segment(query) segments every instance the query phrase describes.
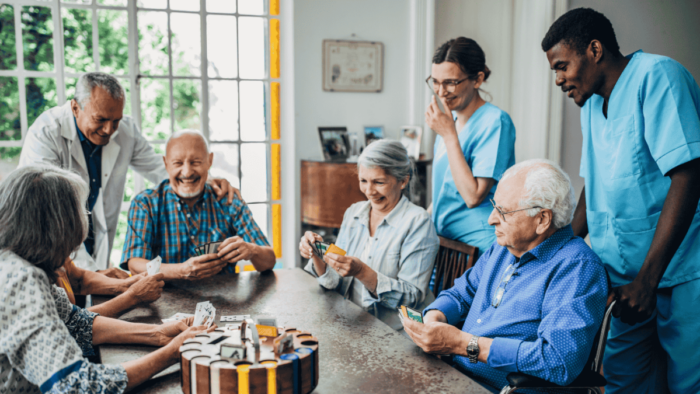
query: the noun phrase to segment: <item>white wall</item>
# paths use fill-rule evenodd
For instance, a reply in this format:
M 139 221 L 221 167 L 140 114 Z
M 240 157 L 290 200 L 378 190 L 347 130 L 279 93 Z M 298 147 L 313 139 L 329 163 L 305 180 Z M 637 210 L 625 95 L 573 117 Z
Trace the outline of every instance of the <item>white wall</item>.
M 570 8 L 590 7 L 604 14 L 612 23 L 622 53 L 626 55 L 642 48 L 645 52 L 668 56 L 678 61 L 688 69 L 697 81 L 700 80 L 700 25 L 697 20 L 700 15 L 700 1 L 690 0 L 661 1 L 655 0 L 617 0 L 613 2 L 604 0 L 570 0 Z M 564 127 L 562 143 L 562 164 L 564 169 L 571 177 L 578 195 L 583 187 L 583 179 L 579 177 L 582 136 L 580 126 L 580 108 L 571 100 L 567 98 L 564 110 Z
M 385 136 L 398 139 L 399 128 L 408 122 L 409 66 L 409 2 L 404 0 L 301 0 L 294 3 L 295 49 L 295 123 L 297 143 L 296 151 L 298 159 L 322 159 L 317 127 L 322 126 L 346 126 L 349 132 L 356 132 L 363 138 L 363 125 L 384 125 Z M 384 45 L 384 76 L 382 93 L 326 92 L 322 90 L 322 43 L 323 39 L 341 39 L 371 41 L 381 41 Z

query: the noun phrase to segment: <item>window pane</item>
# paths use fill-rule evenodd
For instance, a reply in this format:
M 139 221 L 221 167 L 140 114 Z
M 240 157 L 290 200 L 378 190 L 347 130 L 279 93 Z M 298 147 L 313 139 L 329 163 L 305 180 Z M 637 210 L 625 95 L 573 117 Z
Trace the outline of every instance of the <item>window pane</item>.
M 8 174 L 18 167 L 21 151 L 21 147 L 0 147 L 0 179 L 4 179 Z
M 261 143 L 254 144 L 243 144 L 241 147 L 241 170 L 242 175 L 241 188 L 241 192 L 244 200 L 248 202 L 267 201 L 268 182 L 267 159 L 267 144 Z
M 241 140 L 246 141 L 263 141 L 266 137 L 266 101 L 264 83 L 260 81 L 243 81 L 240 83 L 241 89 L 241 126 Z
M 213 164 L 210 170 L 210 173 L 213 178 L 225 178 L 234 187 L 240 189 L 240 182 L 238 174 L 238 144 L 221 144 L 213 143 L 211 145 L 211 149 L 214 154 L 213 160 Z
M 173 80 L 173 107 L 175 119 L 175 130 L 192 129 L 201 130 L 201 123 L 200 119 L 201 107 L 201 79 L 194 80 L 187 79 L 183 80 Z
M 137 7 L 142 8 L 163 9 L 167 8 L 167 0 L 138 0 L 137 3 Z
M 125 93 L 125 104 L 123 112 L 124 115 L 131 115 L 131 105 L 130 88 L 131 90 L 130 81 L 127 79 L 119 79 L 120 83 L 124 89 Z
M 267 204 L 250 204 L 248 206 L 251 212 L 256 223 L 271 244 L 271 240 L 269 237 L 268 225 L 269 205 Z
M 238 140 L 238 90 L 237 81 L 209 81 L 209 136 L 211 141 L 233 141 Z
M 121 261 L 123 247 L 128 226 L 128 210 L 120 212 L 113 245 L 113 248 L 110 254 L 110 261 L 113 266 L 118 266 Z
M 53 71 L 53 25 L 51 9 L 46 7 L 24 6 L 22 9 L 22 24 L 24 55 L 24 66 L 26 70 L 41 71 Z
M 130 202 L 135 197 L 136 193 L 134 173 L 133 169 L 130 166 L 127 171 L 124 191 L 123 202 Z
M 17 78 L 13 77 L 0 77 L 0 140 L 6 141 L 11 140 L 21 140 L 20 108 L 18 82 Z
M 127 0 L 98 0 L 96 4 L 111 6 L 127 6 Z
M 28 125 L 31 126 L 39 115 L 40 115 L 45 111 L 57 105 L 56 86 L 54 79 L 50 78 L 27 78 L 25 84 L 26 91 L 27 111 Z
M 15 69 L 17 64 L 16 53 L 15 29 L 14 16 L 14 9 L 12 5 L 2 4 L 0 7 L 0 52 L 3 56 L 0 56 L 0 69 L 4 70 Z
M 100 68 L 102 72 L 119 75 L 125 75 L 129 73 L 128 52 L 128 19 L 126 11 L 110 10 L 98 10 L 98 27 Z
M 189 11 L 200 11 L 200 2 L 196 0 L 170 0 L 170 9 L 174 10 Z
M 63 4 L 64 3 L 81 4 L 91 4 L 92 2 L 92 0 L 61 0 Z
M 71 73 L 81 73 L 95 70 L 95 65 L 93 60 L 92 35 L 92 15 L 90 10 L 86 9 L 62 8 L 62 14 L 64 34 L 65 71 Z
M 70 100 L 74 98 L 78 78 L 64 78 L 65 89 L 66 93 L 66 100 Z
M 140 72 L 146 75 L 168 75 L 169 70 L 167 24 L 167 13 L 163 12 L 138 12 L 139 49 Z
M 208 74 L 210 78 L 220 77 L 229 78 L 233 78 L 237 77 L 236 47 L 237 43 L 236 33 L 237 33 L 235 16 L 211 15 L 207 17 L 207 22 Z
M 142 110 L 142 134 L 149 140 L 166 140 L 171 133 L 170 102 L 170 86 L 167 79 L 152 79 L 142 78 L 140 81 L 140 94 Z
M 172 44 L 173 74 L 180 76 L 201 76 L 201 45 L 200 16 L 196 14 L 171 13 Z
M 245 37 L 245 40 L 239 40 L 240 73 L 241 78 L 248 78 L 257 79 L 264 78 L 266 74 L 265 69 L 265 55 L 264 22 L 263 18 L 247 17 L 241 17 L 239 20 L 239 33 L 238 37 Z
M 240 14 L 253 15 L 262 15 L 264 12 L 264 7 L 263 0 L 238 0 L 239 12 Z
M 154 149 L 155 153 L 162 156 L 165 154 L 165 144 L 151 144 Z M 147 179 L 143 178 L 145 188 L 148 189 L 153 189 L 157 187 L 158 185 L 153 183 L 151 182 Z
M 207 0 L 206 6 L 208 12 L 227 13 L 236 13 L 236 2 L 232 0 Z

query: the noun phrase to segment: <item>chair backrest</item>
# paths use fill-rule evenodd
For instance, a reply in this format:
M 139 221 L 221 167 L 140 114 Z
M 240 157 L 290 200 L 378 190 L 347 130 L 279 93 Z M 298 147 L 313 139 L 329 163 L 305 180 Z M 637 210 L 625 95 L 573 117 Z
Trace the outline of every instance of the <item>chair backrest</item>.
M 615 301 L 613 301 L 606 309 L 604 317 L 601 326 L 596 334 L 589 358 L 586 364 L 590 367 L 590 370 L 599 373 L 601 372 L 602 362 L 603 357 L 608 335 L 608 332 L 612 316 L 612 310 L 615 304 Z
M 441 281 L 443 290 L 450 288 L 454 285 L 454 281 L 475 264 L 478 256 L 478 248 L 461 242 L 452 240 L 439 236 L 440 246 L 435 262 L 436 270 L 435 283 L 433 293 L 437 297 Z

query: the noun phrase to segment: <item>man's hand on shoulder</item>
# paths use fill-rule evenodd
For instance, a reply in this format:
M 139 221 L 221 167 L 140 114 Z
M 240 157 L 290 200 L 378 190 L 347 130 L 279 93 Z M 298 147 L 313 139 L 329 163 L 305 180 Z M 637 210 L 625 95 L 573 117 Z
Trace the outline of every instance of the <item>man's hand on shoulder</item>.
M 211 254 L 193 257 L 181 264 L 180 273 L 180 279 L 193 280 L 197 280 L 207 278 L 217 274 L 226 266 L 227 262 L 219 258 L 217 254 Z
M 226 179 L 220 178 L 210 178 L 208 182 L 212 188 L 218 200 L 228 197 L 227 201 L 229 205 L 233 203 L 234 196 L 239 200 L 243 201 L 242 197 L 239 190 L 233 187 Z

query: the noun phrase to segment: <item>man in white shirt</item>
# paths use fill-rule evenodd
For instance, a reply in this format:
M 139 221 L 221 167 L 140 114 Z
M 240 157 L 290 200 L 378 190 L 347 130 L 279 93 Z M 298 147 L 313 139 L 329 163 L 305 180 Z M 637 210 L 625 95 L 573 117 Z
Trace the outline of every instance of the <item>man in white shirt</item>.
M 18 165 L 49 164 L 77 172 L 90 186 L 88 205 L 92 217 L 89 237 L 83 245 L 74 260 L 78 267 L 94 271 L 109 269 L 109 256 L 112 246 L 124 193 L 127 171 L 130 166 L 145 178 L 156 184 L 168 176 L 161 158 L 142 135 L 134 120 L 128 116 L 123 116 L 125 98 L 123 89 L 115 77 L 102 73 L 95 72 L 84 74 L 77 83 L 75 98 L 61 106 L 52 108 L 40 115 L 28 131 Z M 224 179 L 214 179 L 211 184 L 218 198 L 228 195 L 229 205 L 237 191 Z M 110 269 L 108 275 L 123 276 Z

